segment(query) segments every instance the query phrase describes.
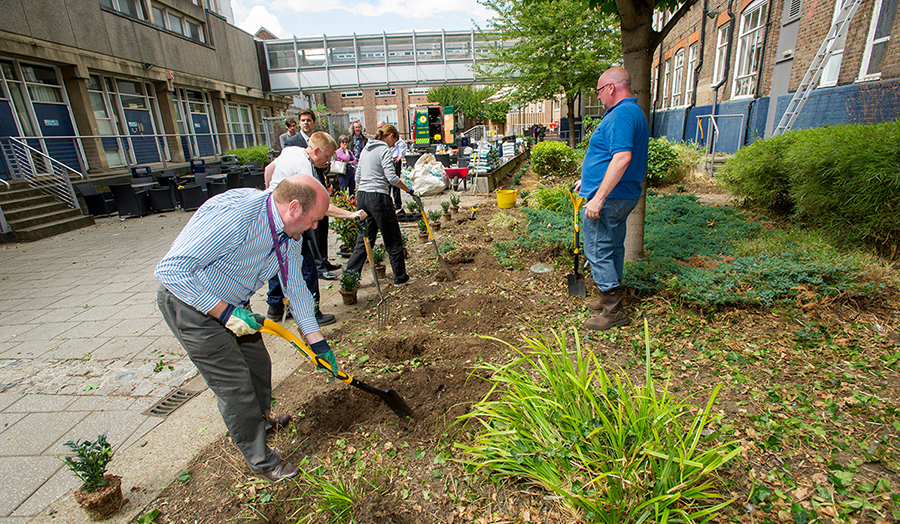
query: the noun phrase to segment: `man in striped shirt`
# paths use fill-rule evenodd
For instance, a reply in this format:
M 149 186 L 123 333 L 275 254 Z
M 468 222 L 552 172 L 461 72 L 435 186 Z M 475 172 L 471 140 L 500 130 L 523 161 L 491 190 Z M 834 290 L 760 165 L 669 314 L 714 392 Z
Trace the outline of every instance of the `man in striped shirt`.
M 301 275 L 301 236 L 306 230 L 315 228 L 329 206 L 328 193 L 321 183 L 309 176 L 297 175 L 285 179 L 273 192 L 240 188 L 215 196 L 198 209 L 158 265 L 155 274 L 161 284 L 158 293 L 158 304 L 166 322 L 217 397 L 219 409 L 228 430 L 253 472 L 273 482 L 298 475 L 297 468 L 282 459 L 266 445 L 266 432 L 290 424 L 290 414 L 270 418 L 271 392 L 271 360 L 259 331 L 264 319 L 240 306 L 249 303 L 250 297 L 273 276 L 279 275 L 299 328 L 313 350 L 337 369 L 335 358 L 316 321 L 313 299 Z

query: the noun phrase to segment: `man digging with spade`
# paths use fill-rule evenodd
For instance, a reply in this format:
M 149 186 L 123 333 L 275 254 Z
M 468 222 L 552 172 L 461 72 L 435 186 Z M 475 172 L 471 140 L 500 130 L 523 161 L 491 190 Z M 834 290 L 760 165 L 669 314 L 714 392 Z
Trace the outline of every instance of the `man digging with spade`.
M 244 456 L 252 472 L 273 482 L 297 476 L 298 468 L 282 459 L 266 445 L 266 433 L 287 426 L 291 421 L 290 414 L 270 418 L 271 392 L 271 360 L 260 333 L 265 318 L 242 307 L 272 277 L 278 274 L 299 327 L 313 351 L 330 364 L 334 374 L 338 372 L 336 360 L 316 321 L 314 301 L 301 275 L 301 236 L 307 229 L 315 229 L 329 206 L 328 193 L 319 181 L 303 174 L 284 179 L 273 192 L 242 188 L 225 192 L 205 202 L 195 213 L 156 268 L 156 276 L 161 283 L 158 293 L 158 305 L 166 322 L 217 397 L 219 411 L 232 438 Z

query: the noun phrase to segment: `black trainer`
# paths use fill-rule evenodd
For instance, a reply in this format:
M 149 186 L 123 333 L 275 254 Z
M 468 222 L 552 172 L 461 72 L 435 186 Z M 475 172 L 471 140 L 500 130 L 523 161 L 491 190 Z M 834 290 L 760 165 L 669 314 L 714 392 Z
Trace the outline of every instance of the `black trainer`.
M 341 269 L 342 267 L 341 265 L 332 263 L 326 260 L 322 263 L 327 271 L 333 271 Z
M 272 306 L 269 306 L 267 312 L 266 317 L 271 320 L 276 321 L 281 321 L 283 317 L 285 319 L 293 317 L 289 309 L 286 317 L 284 314 L 284 308 L 276 308 Z

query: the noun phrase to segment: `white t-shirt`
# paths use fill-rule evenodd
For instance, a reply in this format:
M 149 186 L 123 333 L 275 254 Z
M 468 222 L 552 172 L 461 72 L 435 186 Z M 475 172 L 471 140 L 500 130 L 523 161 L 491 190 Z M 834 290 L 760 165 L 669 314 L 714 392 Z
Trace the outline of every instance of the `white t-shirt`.
M 281 181 L 288 177 L 298 174 L 304 174 L 315 178 L 314 174 L 313 165 L 305 149 L 300 147 L 291 146 L 283 149 L 281 154 L 277 158 L 273 160 L 275 167 L 270 184 L 269 189 L 273 190 Z

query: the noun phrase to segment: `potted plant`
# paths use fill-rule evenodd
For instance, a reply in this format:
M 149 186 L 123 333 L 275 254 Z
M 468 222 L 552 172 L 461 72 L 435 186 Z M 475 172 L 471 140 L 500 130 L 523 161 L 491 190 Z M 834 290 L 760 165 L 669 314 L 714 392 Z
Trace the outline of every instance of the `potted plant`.
M 453 213 L 457 213 L 459 210 L 460 197 L 455 194 L 451 194 L 449 198 L 450 200 L 450 209 Z
M 440 203 L 443 211 L 442 216 L 444 220 L 444 221 L 449 223 L 451 219 L 451 216 L 449 208 L 450 208 L 450 202 L 444 201 Z
M 342 297 L 344 305 L 352 305 L 357 303 L 357 293 L 360 283 L 360 274 L 357 270 L 348 269 L 343 271 L 340 280 L 340 287 L 339 291 Z
M 430 226 L 432 227 L 433 231 L 440 231 L 440 226 L 441 212 L 437 210 L 432 210 L 427 212 L 428 217 Z
M 418 236 L 419 240 L 423 243 L 427 243 L 429 240 L 429 236 L 426 224 L 422 218 L 417 221 L 418 231 Z
M 74 497 L 79 504 L 88 514 L 90 520 L 98 521 L 106 519 L 119 512 L 124 503 L 121 487 L 121 477 L 105 473 L 107 466 L 113 456 L 112 446 L 107 442 L 105 433 L 98 436 L 96 441 L 69 441 L 64 444 L 73 452 L 75 456 L 67 456 L 61 459 L 71 471 L 83 481 L 82 486 L 74 492 Z
M 406 204 L 410 214 L 419 214 L 419 209 L 418 204 L 414 201 L 410 201 Z
M 376 273 L 378 278 L 382 279 L 386 277 L 386 269 L 383 263 L 384 258 L 386 254 L 385 248 L 381 245 L 377 245 L 372 247 L 372 254 L 375 265 Z
M 409 238 L 406 232 L 405 231 L 401 231 L 401 239 L 403 247 L 403 251 L 404 259 L 409 259 L 409 253 L 407 247 L 407 243 L 408 245 Z
M 358 232 L 356 221 L 348 219 L 334 219 L 329 222 L 329 227 L 338 235 L 340 242 L 340 248 L 338 254 L 344 258 L 349 258 L 356 243 Z M 355 211 L 355 197 L 348 197 L 346 191 L 338 191 L 332 198 L 332 202 L 339 207 L 351 211 Z

